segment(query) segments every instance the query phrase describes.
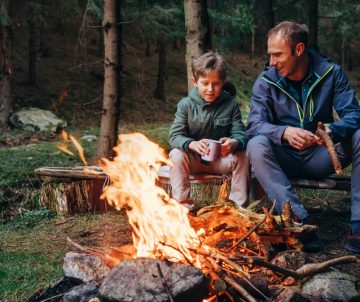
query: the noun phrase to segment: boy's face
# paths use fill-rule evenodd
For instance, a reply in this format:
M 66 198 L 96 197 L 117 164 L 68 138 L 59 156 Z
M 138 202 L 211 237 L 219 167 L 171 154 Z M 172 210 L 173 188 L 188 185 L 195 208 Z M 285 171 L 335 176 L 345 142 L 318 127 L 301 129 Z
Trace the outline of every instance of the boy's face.
M 192 81 L 193 85 L 198 88 L 199 93 L 202 98 L 206 101 L 211 103 L 215 101 L 220 95 L 225 81 L 221 79 L 218 71 L 214 70 L 211 70 L 208 72 L 203 76 L 200 76 L 197 81 L 193 76 Z

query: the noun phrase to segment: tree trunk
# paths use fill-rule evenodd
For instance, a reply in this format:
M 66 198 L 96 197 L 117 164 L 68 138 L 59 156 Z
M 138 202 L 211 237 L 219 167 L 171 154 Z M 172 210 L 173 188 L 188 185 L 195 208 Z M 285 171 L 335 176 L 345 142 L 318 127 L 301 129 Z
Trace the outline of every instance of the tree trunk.
M 273 6 L 273 0 L 256 0 L 254 7 L 254 13 L 256 25 L 255 26 L 255 40 L 254 40 L 256 52 L 260 54 L 266 53 L 267 49 L 267 39 L 266 39 L 268 31 L 275 26 L 275 20 Z
M 117 136 L 119 117 L 120 113 L 119 109 L 120 101 L 120 86 L 121 62 L 121 49 L 120 6 L 120 0 L 104 0 L 104 18 L 103 22 L 104 36 L 104 79 L 103 102 L 103 109 L 100 132 L 96 154 L 94 159 L 107 158 L 112 155 L 112 148 L 117 144 Z
M 184 0 L 185 17 L 186 37 L 186 60 L 187 68 L 188 90 L 190 90 L 192 86 L 191 77 L 192 79 L 191 63 L 193 59 L 198 57 L 205 52 L 206 47 L 209 43 L 206 38 L 209 34 L 208 35 L 209 30 L 207 22 L 208 18 L 208 14 L 207 9 L 206 0 Z
M 161 36 L 158 40 L 158 48 L 159 54 L 158 65 L 157 86 L 156 90 L 154 92 L 154 97 L 160 100 L 165 100 L 165 90 L 166 70 L 166 64 L 167 58 L 166 43 L 165 39 Z
M 0 128 L 6 128 L 8 125 L 8 120 L 10 115 L 12 111 L 11 83 L 12 69 L 12 48 L 10 34 L 12 29 L 8 26 L 2 26 L 0 29 L 0 39 L 1 43 L 0 56 L 0 115 Z
M 33 5 L 30 0 L 28 3 L 28 48 L 29 46 L 28 53 L 28 83 L 35 86 L 37 83 L 36 62 L 37 58 L 36 39 L 36 31 L 34 17 L 34 10 Z
M 318 50 L 318 0 L 308 0 L 309 10 L 309 47 Z

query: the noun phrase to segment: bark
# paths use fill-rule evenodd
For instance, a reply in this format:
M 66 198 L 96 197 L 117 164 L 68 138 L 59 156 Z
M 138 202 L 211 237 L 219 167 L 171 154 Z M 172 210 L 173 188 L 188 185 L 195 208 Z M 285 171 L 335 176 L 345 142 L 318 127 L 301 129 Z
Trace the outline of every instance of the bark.
M 316 50 L 320 49 L 318 47 L 318 1 L 316 0 L 308 0 L 309 6 L 309 47 L 314 49 Z
M 267 33 L 275 24 L 275 20 L 273 6 L 273 0 L 256 0 L 254 7 L 254 13 L 256 25 L 255 32 L 254 42 L 255 46 L 254 49 L 256 49 L 258 53 L 262 54 L 266 52 L 267 46 Z
M 158 40 L 158 48 L 159 54 L 158 65 L 157 86 L 156 90 L 154 92 L 154 97 L 161 100 L 165 100 L 165 90 L 166 70 L 166 65 L 167 57 L 166 42 L 164 38 L 160 37 Z
M 187 70 L 188 90 L 190 90 L 192 86 L 191 77 L 192 79 L 191 63 L 193 59 L 198 57 L 204 53 L 208 45 L 209 47 L 209 37 L 208 18 L 208 14 L 207 9 L 206 0 L 184 0 L 185 16 L 186 38 L 186 58 Z
M 120 101 L 120 93 L 121 89 L 120 85 L 121 65 L 121 42 L 120 13 L 120 1 L 114 0 L 106 0 L 104 3 L 104 17 L 103 21 L 104 37 L 104 77 L 103 104 L 103 109 L 100 132 L 96 154 L 94 160 L 111 157 L 112 149 L 117 142 L 117 136 L 119 117 L 120 113 L 119 109 Z
M 11 34 L 11 30 L 10 26 L 4 26 L 0 28 L 0 48 L 1 46 L 0 53 L 0 128 L 4 128 L 8 126 L 8 120 L 12 110 L 11 82 L 12 72 L 12 55 Z
M 30 85 L 34 85 L 34 87 L 37 83 L 36 61 L 37 60 L 36 43 L 36 35 L 35 20 L 33 4 L 29 1 L 28 4 L 28 48 L 29 46 L 28 53 L 28 81 Z

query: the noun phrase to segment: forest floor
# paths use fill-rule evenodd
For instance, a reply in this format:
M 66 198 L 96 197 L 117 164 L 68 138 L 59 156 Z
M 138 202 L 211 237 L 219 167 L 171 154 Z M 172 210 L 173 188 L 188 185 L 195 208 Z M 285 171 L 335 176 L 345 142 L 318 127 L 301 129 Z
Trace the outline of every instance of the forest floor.
M 66 166 L 82 164 L 77 158 L 70 158 L 58 152 L 55 145 L 60 139 L 58 134 L 32 134 L 11 130 L 0 134 L 0 204 L 1 220 L 8 222 L 0 226 L 0 301 L 24 301 L 36 289 L 45 288 L 57 278 L 62 276 L 62 257 L 72 248 L 66 244 L 66 236 L 88 246 L 108 245 L 113 246 L 131 243 L 130 228 L 123 213 L 110 213 L 99 215 L 85 215 L 66 218 L 56 217 L 45 209 L 38 209 L 39 184 L 32 172 L 36 167 L 61 165 Z M 13 82 L 15 109 L 30 106 L 35 106 L 50 110 L 68 121 L 68 131 L 79 137 L 85 134 L 98 134 L 102 101 L 103 67 L 98 52 L 97 40 L 91 40 L 86 49 L 79 47 L 79 42 L 74 42 L 74 33 L 64 32 L 55 36 L 49 36 L 50 54 L 38 58 L 38 85 L 34 87 L 27 84 L 26 67 L 26 39 L 21 39 L 21 32 L 14 32 L 14 41 L 19 44 L 14 53 L 14 78 Z M 155 100 L 152 95 L 155 89 L 157 70 L 157 49 L 152 48 L 149 57 L 145 56 L 145 45 L 140 43 L 127 43 L 125 47 L 124 68 L 124 90 L 121 104 L 120 133 L 142 131 L 167 150 L 167 133 L 175 111 L 175 106 L 179 99 L 186 95 L 187 88 L 183 50 L 169 50 L 166 89 L 166 100 Z M 344 192 L 301 190 L 301 198 L 312 214 L 310 221 L 319 226 L 319 236 L 324 244 L 324 250 L 311 256 L 316 260 L 320 261 L 349 254 L 343 247 L 345 237 L 349 227 L 350 211 L 350 195 Z M 230 68 L 229 79 L 236 85 L 245 121 L 249 110 L 249 99 L 252 84 L 262 67 L 264 59 L 259 57 L 250 59 L 248 54 L 235 53 L 227 55 Z M 353 84 L 360 92 L 360 69 L 348 73 Z M 360 271 L 356 265 L 343 265 L 341 269 L 356 276 L 360 281 Z M 86 146 L 89 158 L 94 151 L 96 144 Z

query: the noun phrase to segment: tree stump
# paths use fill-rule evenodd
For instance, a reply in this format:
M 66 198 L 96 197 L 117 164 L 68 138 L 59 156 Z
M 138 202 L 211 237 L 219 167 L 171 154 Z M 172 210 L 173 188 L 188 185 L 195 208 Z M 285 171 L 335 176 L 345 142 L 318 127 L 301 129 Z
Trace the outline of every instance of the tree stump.
M 85 167 L 71 167 L 67 168 L 59 167 L 44 167 L 35 170 L 35 174 L 39 177 L 42 182 L 40 193 L 40 204 L 54 211 L 60 215 L 72 215 L 80 213 L 88 213 L 103 212 L 109 210 L 111 207 L 107 204 L 106 200 L 101 200 L 100 198 L 104 185 L 106 184 L 107 178 L 105 174 L 91 167 L 86 167 L 88 171 L 92 169 L 99 174 L 93 174 L 83 170 Z

